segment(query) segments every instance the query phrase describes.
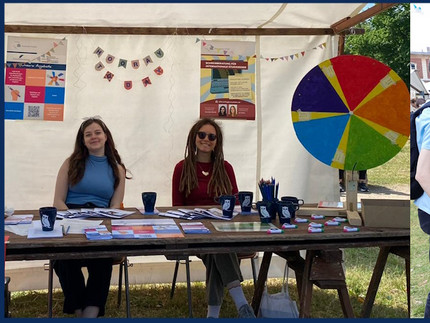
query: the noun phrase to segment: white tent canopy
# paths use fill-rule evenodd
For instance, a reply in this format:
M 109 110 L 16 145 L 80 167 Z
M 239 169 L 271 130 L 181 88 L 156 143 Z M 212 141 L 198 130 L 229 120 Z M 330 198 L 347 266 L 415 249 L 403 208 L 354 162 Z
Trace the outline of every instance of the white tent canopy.
M 273 176 L 280 184 L 280 195 L 295 195 L 310 203 L 326 200 L 335 201 L 339 199 L 337 170 L 324 165 L 309 154 L 298 141 L 293 128 L 290 114 L 292 97 L 299 82 L 308 71 L 321 62 L 337 55 L 339 36 L 327 35 L 285 36 L 258 36 L 164 35 L 115 35 L 85 34 L 84 26 L 118 27 L 223 28 L 326 28 L 346 17 L 356 15 L 365 5 L 356 3 L 338 4 L 254 4 L 192 4 L 146 4 L 142 3 L 110 4 L 5 4 L 5 25 L 31 25 L 78 26 L 84 28 L 81 34 L 9 33 L 5 35 L 46 38 L 67 39 L 66 92 L 64 122 L 5 120 L 5 204 L 16 209 L 32 209 L 52 204 L 56 177 L 60 165 L 72 152 L 77 130 L 84 117 L 100 115 L 111 131 L 122 159 L 134 178 L 126 182 L 125 207 L 141 206 L 141 191 L 154 191 L 158 193 L 157 206 L 171 206 L 171 181 L 174 165 L 183 158 L 186 138 L 191 125 L 199 118 L 200 88 L 200 40 L 256 41 L 257 58 L 285 56 L 305 52 L 300 58 L 292 60 L 275 60 L 257 59 L 256 121 L 226 120 L 220 121 L 224 134 L 224 156 L 235 168 L 239 190 L 250 190 L 257 194 L 257 181 L 262 177 L 267 179 Z M 142 58 L 161 47 L 165 54 L 159 62 L 165 73 L 148 87 L 134 86 L 132 90 L 125 90 L 122 83 L 129 76 L 117 68 L 113 82 L 107 82 L 94 67 L 98 60 L 93 52 L 99 46 L 107 52 L 124 59 Z M 140 75 L 134 75 L 133 79 L 141 80 Z M 323 43 L 327 44 L 323 49 L 318 46 Z

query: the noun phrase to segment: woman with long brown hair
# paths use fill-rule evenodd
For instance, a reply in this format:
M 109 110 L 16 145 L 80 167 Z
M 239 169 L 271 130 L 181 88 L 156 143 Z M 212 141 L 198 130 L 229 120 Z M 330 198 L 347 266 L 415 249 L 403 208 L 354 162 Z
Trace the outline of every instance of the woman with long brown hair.
M 126 169 L 116 149 L 111 133 L 102 120 L 94 117 L 84 121 L 79 128 L 76 138 L 74 150 L 70 157 L 65 160 L 58 173 L 53 206 L 60 210 L 79 208 L 121 208 L 125 190 Z M 54 261 L 54 270 L 59 278 L 65 299 L 63 309 L 64 313 L 74 314 L 78 317 L 90 318 L 104 315 L 106 302 L 109 290 L 113 258 L 99 258 L 79 260 L 75 259 Z M 86 285 L 81 267 L 88 267 L 88 281 Z
M 198 121 L 193 125 L 188 135 L 184 159 L 175 166 L 172 182 L 172 205 L 177 206 L 204 205 L 215 205 L 214 198 L 223 195 L 229 195 L 238 193 L 237 185 L 233 168 L 224 158 L 223 151 L 223 138 L 220 126 L 214 120 L 205 118 Z M 256 318 L 243 293 L 241 285 L 243 278 L 240 270 L 239 261 L 235 252 L 226 254 L 204 254 L 199 255 L 206 267 L 206 278 L 208 309 L 207 317 L 218 318 L 223 298 L 225 286 L 235 302 L 240 318 Z

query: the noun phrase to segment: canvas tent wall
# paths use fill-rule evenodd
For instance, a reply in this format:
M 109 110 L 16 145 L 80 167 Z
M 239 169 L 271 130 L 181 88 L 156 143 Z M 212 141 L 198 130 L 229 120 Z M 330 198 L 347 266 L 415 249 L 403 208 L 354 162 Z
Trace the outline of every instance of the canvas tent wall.
M 302 77 L 317 64 L 336 55 L 338 48 L 338 35 L 244 36 L 179 35 L 175 32 L 168 35 L 135 35 L 86 34 L 84 26 L 182 28 L 219 28 L 223 27 L 258 28 L 326 28 L 346 17 L 354 17 L 365 5 L 357 3 L 338 4 L 260 3 L 218 4 L 150 4 L 138 3 L 116 4 L 30 4 L 6 3 L 5 8 L 5 25 L 26 25 L 79 26 L 83 33 L 69 34 L 47 33 L 5 33 L 5 45 L 9 36 L 67 39 L 66 91 L 64 121 L 58 122 L 5 120 L 5 205 L 19 209 L 32 209 L 52 203 L 57 172 L 63 161 L 72 151 L 77 130 L 84 117 L 100 115 L 111 130 L 121 156 L 134 178 L 126 182 L 125 206 L 141 206 L 141 191 L 158 191 L 157 206 L 171 206 L 171 179 L 174 166 L 183 156 L 188 130 L 199 117 L 200 89 L 200 40 L 256 41 L 257 50 L 257 101 L 255 121 L 225 120 L 221 122 L 225 137 L 224 154 L 235 170 L 239 189 L 257 191 L 256 183 L 262 177 L 266 179 L 272 176 L 280 183 L 280 195 L 297 195 L 310 204 L 323 200 L 339 200 L 336 170 L 324 165 L 309 154 L 298 141 L 293 129 L 290 110 L 293 93 Z M 129 59 L 150 53 L 159 48 L 166 54 L 160 62 L 165 73 L 148 87 L 136 86 L 126 91 L 120 82 L 106 82 L 94 68 L 97 58 L 93 52 L 98 46 L 116 56 Z M 269 60 L 265 59 L 302 53 L 306 53 L 293 60 Z M 123 80 L 126 76 L 117 70 L 116 80 Z M 323 42 L 327 47 L 318 48 Z

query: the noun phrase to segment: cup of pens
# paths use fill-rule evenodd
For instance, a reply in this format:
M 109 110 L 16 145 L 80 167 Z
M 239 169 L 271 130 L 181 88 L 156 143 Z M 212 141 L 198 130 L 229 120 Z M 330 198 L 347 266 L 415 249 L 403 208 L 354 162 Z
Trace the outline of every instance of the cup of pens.
M 267 180 L 261 179 L 258 184 L 262 197 L 264 203 L 265 201 L 267 210 L 269 213 L 272 220 L 276 220 L 277 210 L 277 206 L 279 186 L 279 183 L 276 183 L 275 179 L 272 176 L 271 180 Z

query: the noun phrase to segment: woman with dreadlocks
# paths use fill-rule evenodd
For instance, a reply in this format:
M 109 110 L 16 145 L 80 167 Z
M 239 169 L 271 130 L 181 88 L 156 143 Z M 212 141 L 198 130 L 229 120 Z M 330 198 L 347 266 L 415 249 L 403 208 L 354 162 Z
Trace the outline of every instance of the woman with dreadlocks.
M 223 157 L 223 140 L 221 128 L 214 120 L 205 118 L 198 121 L 193 125 L 188 135 L 185 153 L 185 159 L 179 162 L 175 167 L 172 182 L 172 206 L 214 205 L 214 198 L 223 195 L 229 195 L 238 193 L 237 185 L 233 168 Z M 234 301 L 240 318 L 256 318 L 244 295 L 241 285 L 243 278 L 240 270 L 239 261 L 235 253 L 226 254 L 199 254 L 206 268 L 206 278 L 208 309 L 207 317 L 218 318 L 224 294 L 224 287 L 226 287 Z

